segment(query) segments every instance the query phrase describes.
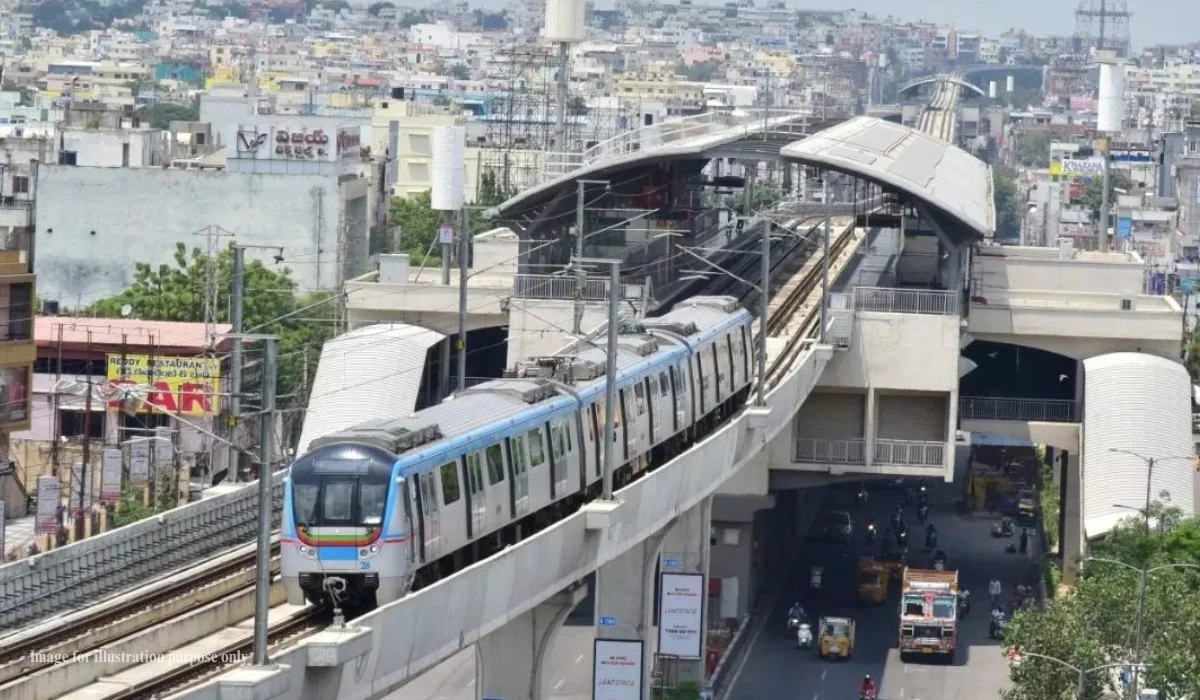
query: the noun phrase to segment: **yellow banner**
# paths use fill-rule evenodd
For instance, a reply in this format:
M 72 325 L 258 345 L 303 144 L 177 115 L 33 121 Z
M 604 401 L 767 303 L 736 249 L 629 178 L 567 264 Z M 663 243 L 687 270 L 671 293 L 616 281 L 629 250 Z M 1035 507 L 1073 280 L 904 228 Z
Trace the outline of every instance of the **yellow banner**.
M 219 412 L 220 360 L 208 358 L 154 356 L 152 365 L 148 355 L 125 355 L 109 353 L 107 357 L 107 378 L 111 385 L 136 385 L 139 389 L 135 395 L 146 399 L 139 412 L 169 413 L 175 415 L 211 417 Z M 114 401 L 109 408 L 121 408 L 121 401 Z

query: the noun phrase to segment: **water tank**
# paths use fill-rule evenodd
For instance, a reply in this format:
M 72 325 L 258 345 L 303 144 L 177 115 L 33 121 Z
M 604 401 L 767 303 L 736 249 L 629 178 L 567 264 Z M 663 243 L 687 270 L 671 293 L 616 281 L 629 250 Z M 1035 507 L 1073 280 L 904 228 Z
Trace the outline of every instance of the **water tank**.
M 988 87 L 988 95 L 990 99 L 996 99 L 997 95 L 997 81 L 990 81 Z
M 432 162 L 430 183 L 431 187 L 431 207 L 436 210 L 447 211 L 457 211 L 463 206 L 465 191 L 465 128 L 461 126 L 440 126 L 434 128 L 431 140 Z
M 546 19 L 543 34 L 544 38 L 557 42 L 575 43 L 583 40 L 586 36 L 585 22 L 586 10 L 585 0 L 546 0 Z
M 1106 63 L 1100 65 L 1100 74 L 1097 130 L 1101 132 L 1116 133 L 1122 130 L 1124 111 L 1125 74 L 1123 65 Z
M 1004 83 L 1004 88 L 1005 92 L 1012 92 L 1016 85 L 1016 80 L 1010 75 Z

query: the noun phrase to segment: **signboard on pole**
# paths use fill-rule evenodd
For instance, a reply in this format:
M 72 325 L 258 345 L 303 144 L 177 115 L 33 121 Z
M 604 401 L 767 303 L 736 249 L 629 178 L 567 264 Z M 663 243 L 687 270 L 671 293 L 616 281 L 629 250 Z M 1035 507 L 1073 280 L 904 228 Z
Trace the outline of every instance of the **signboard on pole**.
M 86 468 L 82 462 L 76 462 L 71 465 L 71 480 L 69 494 L 69 508 L 72 516 L 85 515 L 93 503 L 91 490 L 92 486 L 91 468 Z
M 122 484 L 123 456 L 119 448 L 107 447 L 103 452 L 100 498 L 103 503 L 113 503 L 119 501 Z
M 662 573 L 660 581 L 660 592 L 659 653 L 686 659 L 699 659 L 702 654 L 704 586 L 704 574 Z
M 61 485 L 58 477 L 48 476 L 40 476 L 37 481 L 37 499 L 35 525 L 36 532 L 40 534 L 57 534 L 59 525 L 58 509 L 61 505 Z
M 150 442 L 145 439 L 137 439 L 129 442 L 130 464 L 130 481 L 135 486 L 144 487 L 148 485 L 150 480 Z
M 639 640 L 623 640 L 595 639 L 594 647 L 593 700 L 641 700 L 643 679 L 643 643 Z
M 173 463 L 174 461 L 174 449 L 170 437 L 156 437 L 151 440 L 153 440 L 153 466 L 152 473 L 155 480 L 161 479 L 174 473 Z

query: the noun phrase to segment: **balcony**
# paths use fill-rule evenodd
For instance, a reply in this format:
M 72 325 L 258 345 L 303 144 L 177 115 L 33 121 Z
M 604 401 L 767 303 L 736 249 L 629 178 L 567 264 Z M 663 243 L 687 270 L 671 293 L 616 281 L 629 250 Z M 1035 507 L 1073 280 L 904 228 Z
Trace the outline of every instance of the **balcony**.
M 32 222 L 32 213 L 34 205 L 32 201 L 16 199 L 9 197 L 0 197 L 0 228 L 12 229 L 30 227 Z
M 1051 400 L 989 397 L 969 397 L 960 397 L 959 408 L 959 420 L 971 420 L 1072 423 L 1080 421 L 1077 402 L 1069 400 Z
M 794 461 L 798 463 L 874 467 L 915 467 L 937 469 L 943 469 L 947 443 L 932 441 L 885 440 L 880 438 L 874 442 L 874 453 L 869 464 L 866 459 L 868 448 L 864 439 L 825 439 L 797 438 Z

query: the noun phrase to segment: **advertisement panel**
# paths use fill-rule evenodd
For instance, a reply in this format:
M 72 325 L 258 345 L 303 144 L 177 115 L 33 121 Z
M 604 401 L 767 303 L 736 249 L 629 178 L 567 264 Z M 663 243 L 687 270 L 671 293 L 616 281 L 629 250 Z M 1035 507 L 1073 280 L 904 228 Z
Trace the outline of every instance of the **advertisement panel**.
M 174 452 L 173 445 L 169 438 L 156 437 L 151 439 L 153 441 L 152 456 L 153 465 L 151 470 L 155 479 L 159 479 L 166 475 L 173 473 L 174 469 Z
M 51 476 L 39 476 L 37 482 L 37 497 L 35 526 L 37 534 L 54 534 L 58 532 L 59 521 L 58 510 L 61 505 L 61 486 L 59 478 Z
M 93 504 L 92 487 L 92 468 L 85 469 L 83 463 L 77 462 L 71 465 L 71 478 L 69 494 L 69 509 L 72 516 L 76 516 L 86 514 Z
M 593 700 L 642 700 L 643 663 L 643 646 L 641 641 L 596 639 L 594 643 L 594 671 Z
M 282 125 L 241 125 L 237 133 L 235 146 L 236 158 L 254 160 L 274 160 L 310 162 L 336 162 L 340 160 L 358 160 L 361 156 L 361 128 L 357 126 L 339 127 L 331 133 L 324 129 Z
M 109 409 L 135 410 L 139 413 L 160 412 L 186 416 L 210 417 L 219 412 L 220 360 L 213 358 L 157 356 L 152 359 L 147 355 L 126 355 L 110 353 L 107 357 L 107 378 L 111 386 L 132 385 L 149 388 L 140 406 L 118 400 L 110 403 Z
M 0 500 L 0 561 L 5 561 L 7 557 L 5 537 L 5 504 L 3 500 Z
M 122 484 L 123 456 L 121 449 L 109 447 L 104 449 L 103 453 L 100 498 L 103 503 L 113 503 L 119 501 Z
M 704 588 L 704 575 L 698 574 L 662 573 L 660 583 L 660 612 L 658 653 L 686 659 L 697 659 L 701 657 L 702 648 Z
M 147 439 L 137 439 L 129 442 L 130 476 L 130 482 L 135 486 L 144 487 L 148 485 L 150 480 L 150 457 L 151 445 Z

